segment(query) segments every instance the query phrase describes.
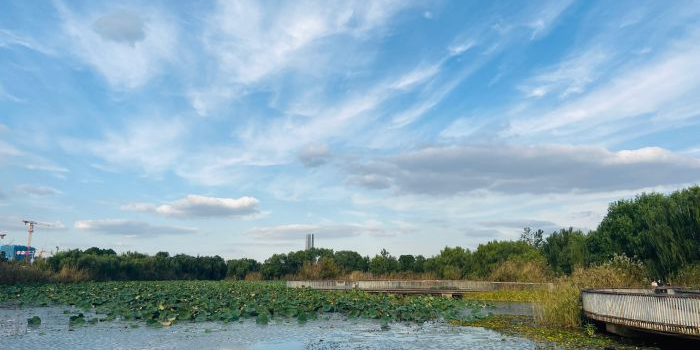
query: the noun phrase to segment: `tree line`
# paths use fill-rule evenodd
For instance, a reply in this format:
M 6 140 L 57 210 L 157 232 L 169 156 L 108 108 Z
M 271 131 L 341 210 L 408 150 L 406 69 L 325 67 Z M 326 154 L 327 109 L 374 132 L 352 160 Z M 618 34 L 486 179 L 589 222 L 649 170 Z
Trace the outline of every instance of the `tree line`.
M 668 194 L 652 193 L 639 195 L 629 200 L 621 200 L 610 204 L 606 215 L 595 231 L 584 232 L 573 228 L 561 229 L 547 235 L 540 229 L 524 228 L 520 239 L 511 241 L 493 241 L 479 245 L 474 251 L 457 246 L 445 248 L 432 258 L 411 254 L 395 256 L 385 249 L 371 257 L 347 250 L 335 251 L 323 248 L 294 251 L 284 254 L 274 254 L 262 262 L 247 258 L 225 260 L 218 256 L 195 257 L 183 254 L 172 256 L 165 252 L 149 255 L 131 252 L 119 254 L 110 249 L 93 248 L 60 252 L 42 262 L 44 268 L 56 273 L 70 269 L 86 272 L 89 279 L 102 281 L 107 280 L 241 279 L 266 279 L 311 278 L 324 279 L 346 277 L 353 273 L 402 278 L 421 277 L 452 279 L 526 280 L 531 281 L 571 274 L 576 268 L 584 268 L 604 263 L 616 256 L 623 256 L 643 264 L 650 279 L 665 279 L 686 268 L 700 265 L 700 187 L 695 186 Z

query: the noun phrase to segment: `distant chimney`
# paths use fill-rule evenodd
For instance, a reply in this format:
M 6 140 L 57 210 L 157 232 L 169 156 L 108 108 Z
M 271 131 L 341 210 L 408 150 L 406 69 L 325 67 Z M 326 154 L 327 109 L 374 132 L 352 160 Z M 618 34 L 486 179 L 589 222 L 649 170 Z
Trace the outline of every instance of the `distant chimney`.
M 313 249 L 314 247 L 314 234 L 307 234 L 306 237 L 305 246 L 305 250 Z

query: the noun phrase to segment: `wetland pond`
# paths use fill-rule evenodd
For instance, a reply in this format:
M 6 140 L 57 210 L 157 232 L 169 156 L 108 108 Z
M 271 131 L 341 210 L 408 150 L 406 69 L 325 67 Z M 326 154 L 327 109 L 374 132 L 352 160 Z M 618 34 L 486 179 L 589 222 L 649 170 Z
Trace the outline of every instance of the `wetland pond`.
M 346 319 L 339 315 L 329 315 L 301 324 L 293 320 L 278 320 L 266 325 L 259 325 L 252 319 L 227 323 L 219 322 L 181 322 L 165 328 L 153 328 L 141 323 L 116 320 L 87 325 L 70 326 L 68 316 L 77 314 L 81 311 L 72 307 L 10 307 L 0 308 L 0 349 L 6 350 L 15 349 L 167 349 L 242 349 L 258 350 L 307 349 L 507 349 L 538 349 L 537 344 L 527 339 L 507 336 L 483 328 L 454 326 L 441 322 L 428 322 L 421 324 L 401 322 L 393 322 L 385 328 L 377 320 L 357 319 Z M 41 325 L 27 326 L 27 319 L 34 316 L 41 317 Z

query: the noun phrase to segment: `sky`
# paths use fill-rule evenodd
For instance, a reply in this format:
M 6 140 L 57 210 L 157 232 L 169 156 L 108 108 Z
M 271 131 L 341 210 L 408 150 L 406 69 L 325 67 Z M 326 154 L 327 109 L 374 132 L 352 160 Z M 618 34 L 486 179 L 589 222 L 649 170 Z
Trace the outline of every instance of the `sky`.
M 0 230 L 8 234 L 2 243 L 25 243 L 28 235 L 21 219 L 52 224 L 35 228 L 32 245 L 47 250 L 99 247 L 125 251 L 182 253 L 263 260 L 272 254 L 304 249 L 304 234 L 315 233 L 316 247 L 355 251 L 372 256 L 385 247 L 392 255 L 411 254 L 435 255 L 447 245 L 473 249 L 490 240 L 517 239 L 525 226 L 550 232 L 565 227 L 594 230 L 613 201 L 652 191 L 669 192 L 700 183 L 700 1 L 619 1 L 249 1 L 8 1 L 0 4 Z

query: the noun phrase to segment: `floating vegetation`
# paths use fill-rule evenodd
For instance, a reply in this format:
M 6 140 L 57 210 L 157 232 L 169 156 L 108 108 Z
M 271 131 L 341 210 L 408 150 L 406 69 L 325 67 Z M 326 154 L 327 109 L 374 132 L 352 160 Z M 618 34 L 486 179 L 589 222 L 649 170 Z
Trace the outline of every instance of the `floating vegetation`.
M 37 316 L 33 316 L 33 317 L 27 319 L 27 324 L 30 326 L 37 326 L 41 324 L 41 318 Z
M 252 317 L 258 324 L 265 325 L 275 319 L 295 319 L 301 323 L 325 313 L 339 313 L 351 318 L 365 318 L 381 320 L 383 325 L 393 321 L 421 322 L 436 319 L 466 322 L 486 317 L 480 312 L 486 304 L 482 302 L 430 296 L 406 296 L 382 294 L 370 294 L 360 291 L 324 291 L 288 288 L 280 283 L 232 281 L 167 281 L 163 282 L 112 282 L 65 284 L 54 284 L 38 286 L 13 286 L 0 288 L 0 302 L 12 301 L 31 306 L 58 305 L 71 305 L 83 310 L 105 315 L 104 320 L 118 319 L 145 322 L 148 326 L 161 327 L 184 321 L 218 321 L 229 322 Z M 80 325 L 86 322 L 83 314 L 70 317 L 70 325 Z

